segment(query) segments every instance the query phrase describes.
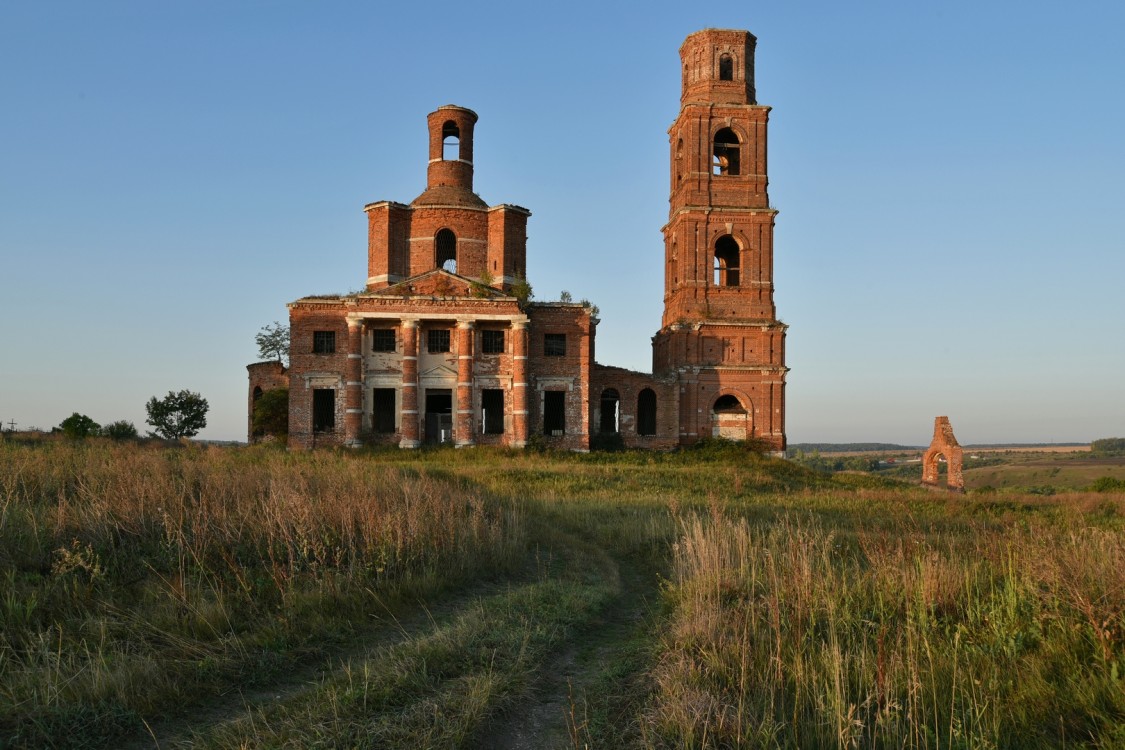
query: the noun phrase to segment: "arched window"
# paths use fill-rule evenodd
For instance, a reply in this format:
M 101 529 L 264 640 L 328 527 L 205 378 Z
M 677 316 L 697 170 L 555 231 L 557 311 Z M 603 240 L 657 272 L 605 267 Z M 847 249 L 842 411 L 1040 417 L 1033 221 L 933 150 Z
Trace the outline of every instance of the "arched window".
M 724 128 L 715 133 L 713 153 L 713 174 L 732 176 L 740 174 L 740 146 L 738 138 L 734 131 L 729 128 Z
M 435 237 L 436 261 L 436 266 L 452 273 L 457 273 L 456 237 L 452 231 L 448 229 L 440 229 Z
M 719 59 L 719 81 L 733 81 L 733 60 L 729 54 L 723 53 Z
M 682 138 L 677 141 L 675 160 L 675 171 L 677 185 L 683 178 L 683 140 Z
M 734 238 L 729 235 L 725 235 L 716 240 L 714 258 L 714 285 L 729 287 L 739 286 L 740 276 L 740 248 Z
M 638 395 L 637 406 L 637 431 L 639 435 L 650 436 L 656 434 L 657 419 L 656 415 L 657 401 L 655 391 L 645 387 Z
M 443 124 L 442 133 L 443 144 L 442 145 L 442 160 L 455 160 L 460 158 L 460 138 L 459 129 L 456 123 L 452 121 L 448 121 Z
M 602 433 L 617 433 L 619 430 L 619 407 L 620 397 L 618 391 L 612 388 L 603 390 L 600 401 L 600 416 L 599 431 Z

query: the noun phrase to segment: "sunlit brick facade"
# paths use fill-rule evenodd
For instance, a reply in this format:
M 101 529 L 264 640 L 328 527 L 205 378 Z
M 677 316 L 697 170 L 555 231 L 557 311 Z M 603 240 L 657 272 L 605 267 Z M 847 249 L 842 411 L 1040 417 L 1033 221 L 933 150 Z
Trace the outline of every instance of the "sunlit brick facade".
M 760 439 L 776 450 L 784 449 L 784 325 L 777 321 L 773 303 L 772 236 L 775 212 L 767 203 L 766 125 L 769 108 L 755 103 L 753 79 L 754 37 L 745 31 L 705 30 L 689 36 L 680 50 L 683 67 L 681 111 L 670 131 L 672 178 L 669 221 L 665 228 L 665 311 L 661 329 L 653 339 L 653 375 L 594 363 L 597 318 L 586 304 L 530 302 L 524 298 L 528 209 L 509 204 L 489 206 L 473 192 L 473 135 L 478 115 L 463 107 L 444 105 L 428 115 L 429 150 L 426 190 L 408 204 L 383 201 L 367 205 L 369 236 L 365 291 L 334 297 L 307 297 L 290 303 L 290 366 L 285 374 L 251 365 L 251 390 L 286 375 L 289 388 L 289 444 L 291 448 L 389 443 L 410 449 L 426 443 L 523 447 L 533 440 L 561 448 L 586 450 L 602 435 L 630 446 L 668 449 L 712 435 Z

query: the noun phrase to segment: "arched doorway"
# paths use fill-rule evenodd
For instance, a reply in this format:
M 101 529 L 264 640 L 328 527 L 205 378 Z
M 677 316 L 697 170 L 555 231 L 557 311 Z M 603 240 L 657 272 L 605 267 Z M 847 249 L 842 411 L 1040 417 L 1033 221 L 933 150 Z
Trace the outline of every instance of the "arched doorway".
M 752 433 L 752 421 L 749 411 L 734 394 L 726 394 L 717 398 L 712 407 L 712 436 L 735 440 L 746 440 Z
M 620 396 L 617 390 L 613 388 L 607 388 L 602 393 L 600 401 L 599 433 L 611 434 L 619 432 L 619 414 Z

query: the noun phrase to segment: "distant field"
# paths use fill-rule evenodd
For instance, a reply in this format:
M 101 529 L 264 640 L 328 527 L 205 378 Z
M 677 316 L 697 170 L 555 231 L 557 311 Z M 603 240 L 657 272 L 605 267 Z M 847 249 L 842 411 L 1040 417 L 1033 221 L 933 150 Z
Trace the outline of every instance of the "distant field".
M 978 454 L 1006 459 L 1004 463 L 968 469 L 964 472 L 967 489 L 971 490 L 985 487 L 1004 488 L 1040 488 L 1049 487 L 1057 490 L 1078 489 L 1090 486 L 1094 481 L 1102 477 L 1125 480 L 1125 457 L 1096 457 L 1060 451 L 1054 452 L 1041 452 L 1014 451 L 986 454 L 982 452 Z

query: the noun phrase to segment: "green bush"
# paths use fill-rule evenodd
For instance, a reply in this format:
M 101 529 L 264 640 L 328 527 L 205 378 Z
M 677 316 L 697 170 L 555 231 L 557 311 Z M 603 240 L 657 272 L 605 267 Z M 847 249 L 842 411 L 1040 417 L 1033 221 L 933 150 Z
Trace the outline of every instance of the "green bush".
M 111 438 L 115 440 L 125 440 L 136 439 L 139 433 L 133 423 L 125 420 L 118 420 L 104 426 L 101 431 L 103 436 Z
M 75 412 L 69 417 L 65 419 L 60 423 L 59 428 L 66 436 L 72 439 L 82 439 L 91 436 L 98 435 L 101 428 L 99 424 L 89 417 Z
M 1108 476 L 1103 476 L 1094 481 L 1086 490 L 1100 493 L 1117 492 L 1125 492 L 1125 480 L 1115 478 Z

